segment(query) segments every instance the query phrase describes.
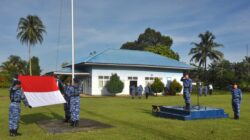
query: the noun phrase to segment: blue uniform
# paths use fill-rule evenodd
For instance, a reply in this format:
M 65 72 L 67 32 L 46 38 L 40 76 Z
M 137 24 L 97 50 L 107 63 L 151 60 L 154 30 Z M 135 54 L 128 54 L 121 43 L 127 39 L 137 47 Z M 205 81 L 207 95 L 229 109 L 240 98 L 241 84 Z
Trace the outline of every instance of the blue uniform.
M 181 80 L 183 83 L 183 89 L 184 87 L 183 92 L 183 97 L 185 101 L 186 104 L 190 104 L 191 99 L 190 98 L 190 93 L 192 90 L 192 79 L 188 78 L 190 79 L 187 79 L 181 78 Z
M 236 116 L 239 116 L 240 114 L 240 106 L 242 99 L 242 91 L 241 90 L 237 88 L 238 89 L 233 89 L 231 90 L 232 98 L 232 105 L 233 111 Z
M 79 120 L 80 106 L 80 97 L 81 87 L 79 85 L 76 85 L 68 87 L 71 89 L 69 89 L 70 91 L 70 104 L 71 120 L 73 121 L 77 121 Z
M 12 130 L 16 130 L 18 129 L 18 125 L 20 118 L 21 109 L 20 107 L 20 103 L 22 100 L 26 107 L 27 105 L 28 107 L 28 103 L 21 89 L 19 88 L 12 87 L 10 90 L 10 99 L 11 101 L 9 109 L 9 129 Z
M 64 109 L 65 115 L 66 120 L 69 120 L 71 118 L 70 105 L 70 95 L 71 97 L 70 93 L 71 95 L 70 86 L 68 85 L 66 85 L 64 91 L 64 98 L 66 102 L 64 105 Z
M 133 86 L 131 86 L 131 91 L 132 97 L 133 99 L 136 93 L 136 88 L 133 84 Z
M 202 96 L 202 92 L 203 90 L 201 84 L 199 87 L 199 96 Z
M 138 96 L 141 97 L 142 96 L 143 88 L 141 85 L 138 87 Z
M 204 86 L 204 95 L 207 96 L 208 91 L 208 87 L 206 86 Z

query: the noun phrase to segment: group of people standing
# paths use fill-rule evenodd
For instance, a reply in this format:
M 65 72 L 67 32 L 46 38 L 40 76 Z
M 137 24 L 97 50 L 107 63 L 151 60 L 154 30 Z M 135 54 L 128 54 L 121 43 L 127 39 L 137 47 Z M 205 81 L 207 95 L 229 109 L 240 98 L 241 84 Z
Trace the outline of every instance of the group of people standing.
M 137 95 L 140 100 L 143 94 L 143 90 L 146 98 L 147 100 L 150 93 L 150 86 L 148 85 L 144 87 L 144 90 L 142 86 L 143 85 L 139 85 L 138 87 L 134 85 L 131 85 L 130 88 L 130 94 L 132 97 L 133 100 Z
M 74 80 L 74 84 L 69 83 L 65 84 L 59 80 L 56 76 L 56 81 L 59 87 L 59 88 L 65 99 L 66 103 L 64 104 L 65 118 L 64 122 L 71 123 L 72 128 L 73 127 L 78 127 L 79 125 L 80 102 L 80 94 L 82 90 L 81 89 L 80 82 L 76 77 Z M 13 79 L 12 84 L 9 89 L 10 104 L 9 109 L 9 132 L 10 136 L 18 136 L 22 134 L 18 132 L 20 117 L 21 110 L 20 103 L 23 102 L 26 107 L 32 108 L 29 104 L 23 92 L 21 87 L 21 83 L 18 79 L 16 75 Z
M 79 122 L 80 106 L 80 94 L 82 90 L 79 79 L 75 78 L 74 79 L 74 84 L 73 84 L 70 82 L 69 81 L 66 85 L 57 78 L 57 82 L 60 90 L 64 97 L 66 102 L 64 105 L 65 118 L 64 122 L 67 123 L 71 123 L 72 128 L 73 127 L 77 127 L 79 126 Z
M 232 82 L 231 87 L 232 103 L 232 107 L 234 114 L 234 119 L 238 120 L 240 116 L 240 107 L 242 100 L 242 93 L 241 89 L 239 89 L 237 82 Z M 192 79 L 190 78 L 188 73 L 185 73 L 181 80 L 183 83 L 183 97 L 185 101 L 185 109 L 189 111 L 190 111 L 191 107 L 190 109 L 191 105 L 190 106 L 191 101 L 190 97 L 192 90 Z M 210 96 L 212 93 L 213 89 L 212 85 L 209 85 L 208 88 L 209 86 Z M 200 87 L 199 90 L 200 90 L 199 94 L 202 95 L 202 86 L 200 83 Z M 204 89 L 205 90 L 207 90 L 207 86 L 205 86 Z
M 204 91 L 204 96 L 207 96 L 209 92 L 209 95 L 212 95 L 213 91 L 213 87 L 212 84 L 206 85 L 203 86 L 201 82 L 200 82 L 198 86 L 199 94 L 199 96 L 202 96 Z

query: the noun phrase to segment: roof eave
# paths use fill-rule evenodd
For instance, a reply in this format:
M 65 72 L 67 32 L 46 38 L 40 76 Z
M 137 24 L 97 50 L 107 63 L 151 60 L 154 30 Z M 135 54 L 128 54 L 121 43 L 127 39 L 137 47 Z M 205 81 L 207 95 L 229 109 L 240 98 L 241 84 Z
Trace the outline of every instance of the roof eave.
M 106 63 L 91 63 L 87 62 L 89 63 L 80 63 L 80 65 L 88 65 L 103 66 L 116 66 L 131 67 L 138 67 L 151 68 L 155 68 L 166 69 L 170 69 L 185 70 L 191 70 L 195 68 L 189 67 L 174 67 L 162 66 L 148 65 L 132 64 L 122 64 Z

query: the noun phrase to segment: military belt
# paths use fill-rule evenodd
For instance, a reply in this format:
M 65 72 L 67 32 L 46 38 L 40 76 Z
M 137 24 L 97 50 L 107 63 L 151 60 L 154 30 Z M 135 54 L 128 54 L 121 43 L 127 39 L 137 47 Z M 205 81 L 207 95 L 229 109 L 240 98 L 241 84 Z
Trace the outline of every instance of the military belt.
M 20 103 L 22 101 L 12 101 L 10 102 Z

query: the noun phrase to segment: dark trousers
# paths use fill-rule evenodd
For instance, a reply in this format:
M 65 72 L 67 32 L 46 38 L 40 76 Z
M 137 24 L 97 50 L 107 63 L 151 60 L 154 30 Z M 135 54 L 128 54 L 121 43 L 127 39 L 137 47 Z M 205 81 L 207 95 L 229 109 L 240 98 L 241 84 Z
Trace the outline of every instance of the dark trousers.
M 145 93 L 146 99 L 148 99 L 149 93 L 147 92 Z
M 213 90 L 209 90 L 209 95 L 212 95 Z

